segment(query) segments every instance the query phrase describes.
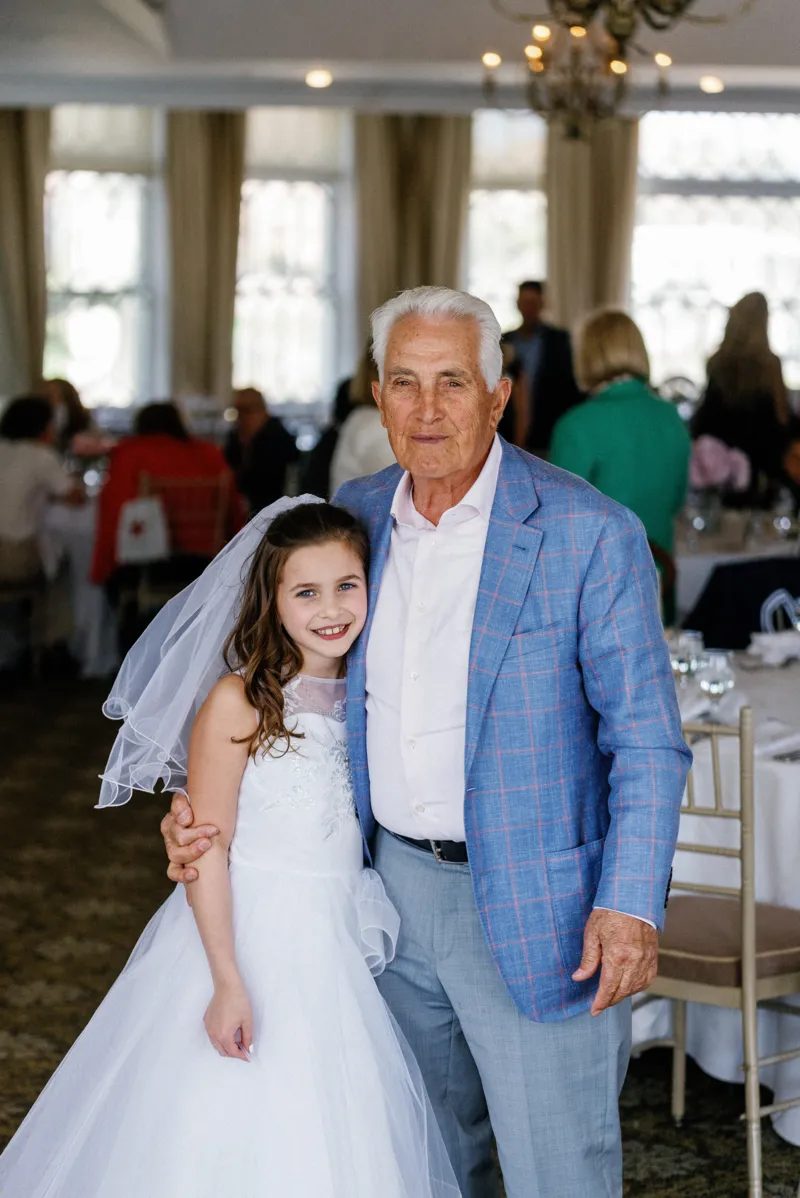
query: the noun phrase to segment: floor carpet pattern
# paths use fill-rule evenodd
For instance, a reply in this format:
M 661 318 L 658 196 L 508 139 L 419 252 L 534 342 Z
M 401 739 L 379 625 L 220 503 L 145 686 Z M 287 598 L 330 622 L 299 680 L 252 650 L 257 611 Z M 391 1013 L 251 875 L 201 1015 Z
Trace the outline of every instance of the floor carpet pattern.
M 0 693 L 0 1148 L 4 1145 L 122 967 L 140 931 L 169 890 L 157 827 L 165 800 L 142 795 L 123 808 L 95 811 L 97 780 L 116 728 L 99 713 L 105 689 L 94 684 L 56 683 L 11 687 Z M 682 1130 L 673 1128 L 669 1115 L 669 1060 L 667 1052 L 655 1050 L 632 1062 L 621 1103 L 624 1142 L 626 1198 L 746 1198 L 745 1132 L 738 1119 L 743 1103 L 743 1088 L 714 1081 L 689 1064 L 688 1117 Z M 764 1124 L 764 1198 L 795 1198 L 800 1177 L 800 1151 L 784 1143 Z

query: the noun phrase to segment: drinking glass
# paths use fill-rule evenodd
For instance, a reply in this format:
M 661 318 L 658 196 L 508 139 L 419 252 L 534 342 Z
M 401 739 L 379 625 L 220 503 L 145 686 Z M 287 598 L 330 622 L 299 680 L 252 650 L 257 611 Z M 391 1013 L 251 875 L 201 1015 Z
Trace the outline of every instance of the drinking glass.
M 734 689 L 736 682 L 735 676 L 732 666 L 732 653 L 716 651 L 708 653 L 697 675 L 700 691 L 711 700 L 711 717 L 713 721 L 718 721 L 720 704 L 725 695 Z
M 704 647 L 702 634 L 697 631 L 685 630 L 672 639 L 670 643 L 670 656 L 673 673 L 676 683 L 681 689 L 685 689 L 700 667 L 703 662 Z

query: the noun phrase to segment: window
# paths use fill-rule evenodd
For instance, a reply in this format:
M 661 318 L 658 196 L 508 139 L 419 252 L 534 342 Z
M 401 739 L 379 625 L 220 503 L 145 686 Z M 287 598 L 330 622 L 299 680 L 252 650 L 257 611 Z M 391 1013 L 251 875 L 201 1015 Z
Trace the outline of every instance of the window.
M 264 108 L 251 110 L 247 116 L 246 176 L 242 194 L 234 332 L 234 386 L 258 385 L 275 405 L 329 403 L 342 370 L 351 364 L 353 323 L 352 278 L 353 269 L 349 193 L 352 174 L 351 123 L 347 114 L 331 109 Z
M 515 301 L 519 282 L 527 278 L 544 279 L 546 264 L 546 201 L 544 187 L 546 128 L 544 121 L 532 113 L 485 110 L 475 113 L 473 120 L 473 158 L 468 230 L 467 288 L 490 304 L 505 330 L 518 323 Z
M 800 388 L 800 115 L 724 113 L 652 113 L 643 118 L 640 132 L 639 197 L 633 256 L 632 308 L 650 349 L 656 383 L 678 374 L 703 383 L 706 361 L 721 339 L 729 306 L 748 291 L 762 290 L 770 301 L 772 346 L 781 357 L 788 386 Z
M 164 308 L 163 279 L 167 270 L 162 233 L 160 158 L 156 148 L 161 128 L 155 111 L 141 108 L 65 104 L 53 110 L 51 149 L 53 167 L 46 180 L 45 221 L 48 305 L 45 357 L 45 375 L 66 377 L 75 384 L 87 404 L 127 405 L 165 390 Z

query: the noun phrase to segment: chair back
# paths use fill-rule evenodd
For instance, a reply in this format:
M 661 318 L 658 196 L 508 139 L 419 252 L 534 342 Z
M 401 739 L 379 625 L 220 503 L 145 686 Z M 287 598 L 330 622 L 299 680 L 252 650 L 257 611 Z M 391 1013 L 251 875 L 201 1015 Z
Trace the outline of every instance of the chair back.
M 676 851 L 739 859 L 739 887 L 672 880 L 672 890 L 739 899 L 741 906 L 742 928 L 742 988 L 755 994 L 756 972 L 756 925 L 754 815 L 754 732 L 752 707 L 742 707 L 738 726 L 703 723 L 686 723 L 683 728 L 684 736 L 690 747 L 702 740 L 709 739 L 713 779 L 713 803 L 697 804 L 693 766 L 689 773 L 680 813 L 696 817 L 739 821 L 739 848 L 691 843 L 678 840 Z M 724 806 L 723 789 L 720 755 L 720 742 L 731 739 L 738 741 L 739 757 L 740 803 L 738 809 Z
M 143 472 L 139 480 L 139 497 L 159 497 L 163 506 L 169 530 L 171 552 L 213 557 L 225 546 L 226 514 L 231 483 L 230 477 L 226 475 L 215 477 L 159 477 Z

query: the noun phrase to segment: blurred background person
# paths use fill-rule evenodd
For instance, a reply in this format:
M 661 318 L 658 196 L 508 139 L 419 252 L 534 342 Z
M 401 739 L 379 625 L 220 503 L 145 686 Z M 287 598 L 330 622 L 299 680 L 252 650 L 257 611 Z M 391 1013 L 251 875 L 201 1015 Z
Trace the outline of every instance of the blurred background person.
M 287 493 L 289 468 L 298 461 L 300 456 L 295 439 L 277 416 L 272 415 L 262 393 L 252 386 L 234 392 L 233 404 L 236 414 L 236 423 L 226 439 L 224 451 L 227 462 L 235 476 L 237 488 L 246 501 L 252 515 Z
M 800 486 L 800 421 L 791 414 L 780 359 L 772 351 L 768 335 L 769 312 L 767 300 L 761 292 L 753 292 L 746 295 L 731 308 L 722 342 L 708 363 L 706 392 L 692 422 L 692 437 L 710 436 L 746 454 L 751 464 L 751 487 L 737 501 L 747 506 L 758 500 L 769 503 L 778 488 L 788 482 Z
M 554 430 L 551 452 L 551 462 L 587 480 L 600 491 L 634 511 L 644 524 L 650 544 L 669 555 L 673 552 L 675 519 L 685 503 L 691 447 L 689 434 L 675 407 L 651 390 L 649 357 L 641 334 L 633 320 L 622 311 L 604 310 L 589 316 L 579 335 L 577 351 L 578 380 L 588 393 L 588 400 L 561 417 Z
M 91 576 L 94 583 L 105 585 L 113 604 L 117 601 L 120 588 L 128 586 L 137 568 L 117 562 L 117 533 L 124 504 L 141 496 L 144 479 L 153 479 L 153 490 L 161 498 L 171 533 L 170 563 L 160 563 L 160 572 L 181 580 L 184 585 L 193 580 L 219 550 L 214 506 L 221 494 L 224 505 L 221 517 L 223 538 L 228 539 L 244 525 L 245 513 L 230 470 L 221 451 L 215 444 L 190 435 L 174 402 L 159 402 L 143 406 L 136 415 L 133 434 L 119 443 L 110 455 L 108 475 L 99 497 L 97 530 Z M 207 495 L 196 485 L 208 479 Z M 159 489 L 159 482 L 174 485 Z M 182 479 L 187 484 L 183 491 L 180 486 Z
M 56 433 L 55 446 L 60 453 L 64 454 L 68 452 L 76 435 L 88 432 L 92 426 L 91 413 L 84 407 L 77 389 L 63 377 L 45 380 L 42 390 L 43 395 L 50 403 L 53 409 Z
M 542 321 L 545 298 L 545 286 L 542 282 L 530 280 L 520 284 L 516 303 L 523 321 L 520 327 L 504 335 L 504 344 L 511 347 L 524 381 L 524 389 L 527 393 L 527 411 L 517 411 L 518 405 L 509 404 L 500 428 L 501 434 L 539 456 L 546 456 L 549 450 L 553 428 L 561 415 L 580 402 L 582 396 L 574 375 L 571 343 L 569 333 Z
M 0 419 L 0 584 L 17 585 L 36 579 L 42 571 L 38 541 L 47 505 L 53 502 L 81 503 L 84 497 L 83 487 L 67 473 L 54 448 L 56 431 L 53 408 L 47 398 L 24 395 L 11 401 Z
M 350 389 L 351 411 L 341 426 L 331 463 L 329 485 L 331 495 L 345 482 L 376 472 L 394 464 L 396 460 L 373 395 L 372 384 L 378 381 L 378 373 L 370 351 L 366 350 Z
M 374 376 L 370 343 L 368 341 L 355 374 L 341 381 L 334 397 L 330 420 L 323 430 L 315 446 L 308 454 L 304 463 L 300 483 L 300 491 L 329 499 L 335 488 L 331 485 L 331 466 L 341 430 L 354 406 L 362 401 L 364 390 Z

